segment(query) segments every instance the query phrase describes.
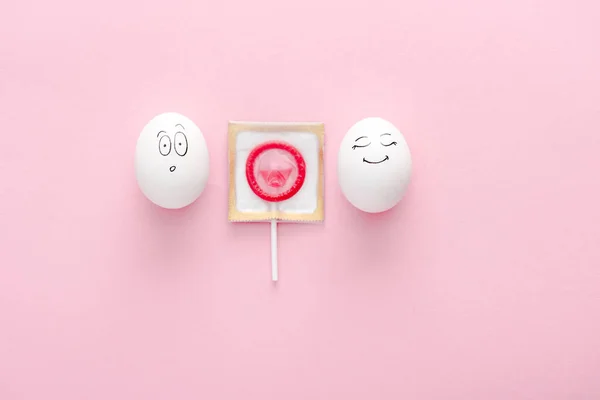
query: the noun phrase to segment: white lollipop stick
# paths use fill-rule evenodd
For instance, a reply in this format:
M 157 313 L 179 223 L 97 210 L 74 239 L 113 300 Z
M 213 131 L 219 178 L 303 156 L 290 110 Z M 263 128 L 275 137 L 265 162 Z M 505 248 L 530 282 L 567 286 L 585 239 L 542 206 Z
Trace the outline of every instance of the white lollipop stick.
M 277 241 L 277 220 L 271 220 L 271 253 L 272 275 L 272 279 L 275 283 L 278 279 L 278 275 L 277 246 L 278 248 Z
M 278 248 L 277 241 L 277 220 L 274 218 L 271 222 L 271 257 L 272 275 L 272 279 L 275 283 L 278 279 L 278 267 L 277 246 Z M 271 203 L 271 208 L 274 213 L 277 209 L 277 203 Z

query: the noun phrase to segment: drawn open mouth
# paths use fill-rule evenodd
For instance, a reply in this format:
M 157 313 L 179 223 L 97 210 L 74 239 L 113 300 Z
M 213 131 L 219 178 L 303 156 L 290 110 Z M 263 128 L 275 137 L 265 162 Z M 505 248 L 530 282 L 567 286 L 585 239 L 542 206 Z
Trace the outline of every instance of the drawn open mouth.
M 174 166 L 172 166 L 169 168 L 170 172 L 174 172 L 176 168 L 176 166 L 172 165 Z
M 383 162 L 390 159 L 389 158 L 386 154 L 385 158 L 379 161 L 374 162 L 370 161 L 365 158 L 363 158 L 363 162 L 365 162 L 371 164 L 378 164 Z

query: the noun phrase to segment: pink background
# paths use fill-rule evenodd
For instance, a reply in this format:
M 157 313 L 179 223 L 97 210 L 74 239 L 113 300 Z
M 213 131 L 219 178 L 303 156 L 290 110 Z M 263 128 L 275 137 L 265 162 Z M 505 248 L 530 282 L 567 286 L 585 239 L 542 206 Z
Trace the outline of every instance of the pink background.
M 3 1 L 0 14 L 0 177 L 0 399 L 288 399 L 487 399 L 586 400 L 600 398 L 600 10 L 597 1 L 356 0 L 248 1 Z M 226 223 L 227 190 L 226 133 L 228 120 L 322 120 L 326 125 L 326 222 L 321 225 L 290 225 L 280 227 L 281 280 L 276 288 L 270 283 L 268 225 Z M 204 130 L 212 159 L 209 185 L 199 201 L 185 211 L 167 212 L 151 206 L 138 190 L 133 173 L 134 146 L 141 128 L 154 114 L 172 110 L 188 115 Z M 336 153 L 344 132 L 358 119 L 373 115 L 389 119 L 404 132 L 414 156 L 414 178 L 403 204 L 385 215 L 370 216 L 357 212 L 344 200 L 336 183 Z

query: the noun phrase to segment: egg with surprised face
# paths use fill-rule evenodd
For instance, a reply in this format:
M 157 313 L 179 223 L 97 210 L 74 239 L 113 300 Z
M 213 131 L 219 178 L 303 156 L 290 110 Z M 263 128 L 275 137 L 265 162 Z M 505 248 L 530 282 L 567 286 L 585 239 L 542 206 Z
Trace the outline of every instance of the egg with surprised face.
M 157 205 L 168 209 L 176 209 L 185 207 L 195 201 L 203 191 L 207 182 L 209 173 L 209 158 L 208 149 L 203 135 L 199 128 L 189 119 L 181 114 L 171 112 L 158 115 L 145 125 L 138 139 L 135 156 L 135 169 L 137 182 L 144 195 L 151 201 Z
M 349 202 L 357 208 L 365 212 L 377 213 L 389 210 L 399 202 L 405 193 L 411 176 L 412 164 L 410 151 L 403 135 L 393 124 L 381 118 L 371 117 L 362 120 L 353 125 L 342 140 L 338 155 L 338 179 L 342 192 Z

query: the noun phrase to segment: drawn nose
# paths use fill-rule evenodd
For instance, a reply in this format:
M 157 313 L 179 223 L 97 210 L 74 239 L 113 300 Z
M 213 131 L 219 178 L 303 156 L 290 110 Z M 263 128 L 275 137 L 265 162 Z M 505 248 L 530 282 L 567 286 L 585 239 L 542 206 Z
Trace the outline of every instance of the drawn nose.
M 172 166 L 169 168 L 170 172 L 174 172 L 176 168 L 176 166 L 172 165 L 174 166 Z

